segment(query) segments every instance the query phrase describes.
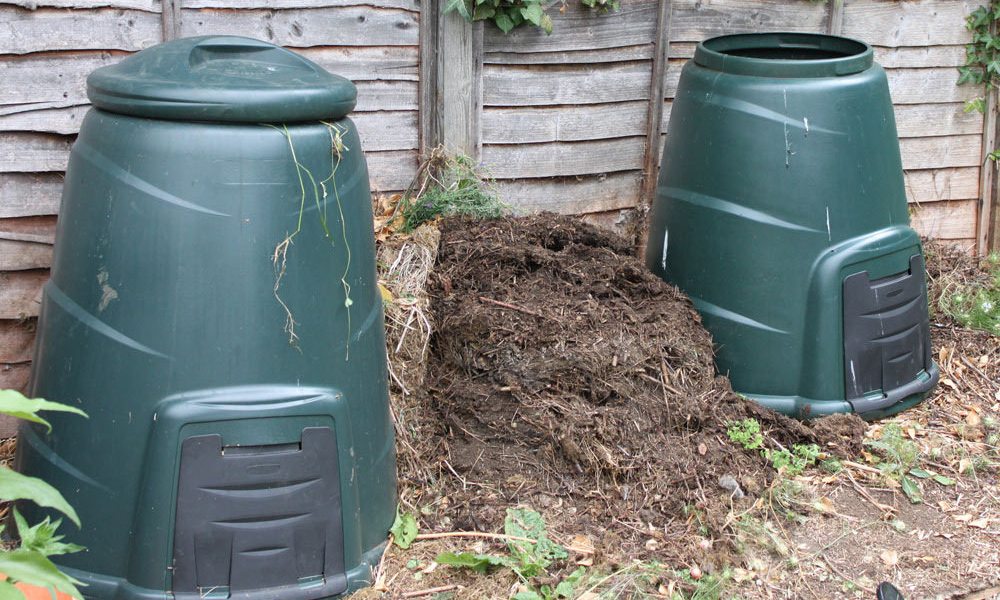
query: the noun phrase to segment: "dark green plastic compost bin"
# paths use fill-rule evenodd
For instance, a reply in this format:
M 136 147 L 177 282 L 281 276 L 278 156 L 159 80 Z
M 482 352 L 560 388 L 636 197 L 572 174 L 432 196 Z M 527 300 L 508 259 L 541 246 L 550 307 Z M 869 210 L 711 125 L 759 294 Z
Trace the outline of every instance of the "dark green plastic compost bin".
M 938 369 L 931 360 L 924 267 L 919 236 L 910 228 L 896 128 L 886 77 L 867 44 L 849 39 L 813 34 L 772 33 L 722 36 L 702 42 L 682 72 L 671 114 L 656 195 L 651 212 L 646 262 L 653 271 L 689 294 L 716 343 L 718 369 L 730 376 L 734 389 L 778 411 L 803 418 L 850 411 L 872 419 L 915 405 L 937 381 Z
M 87 546 L 88 552 L 55 557 L 57 563 L 86 584 L 84 595 L 99 599 L 220 598 L 303 600 L 331 597 L 364 584 L 378 558 L 395 513 L 395 459 L 388 401 L 381 297 L 376 288 L 375 256 L 368 174 L 358 135 L 347 114 L 355 105 L 356 86 L 296 54 L 267 43 L 239 37 L 199 37 L 161 44 L 91 74 L 87 90 L 94 107 L 85 118 L 67 170 L 51 281 L 45 286 L 31 394 L 85 409 L 90 419 L 51 417 L 53 431 L 26 425 L 19 434 L 18 468 L 54 484 L 80 513 L 83 530 L 63 526 L 69 540 Z

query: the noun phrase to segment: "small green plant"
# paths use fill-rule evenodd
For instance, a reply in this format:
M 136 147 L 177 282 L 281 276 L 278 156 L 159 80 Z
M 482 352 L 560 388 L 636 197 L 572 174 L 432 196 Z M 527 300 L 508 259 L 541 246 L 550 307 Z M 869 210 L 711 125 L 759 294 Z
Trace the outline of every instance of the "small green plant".
M 748 418 L 740 421 L 730 423 L 727 429 L 727 434 L 731 441 L 739 445 L 746 450 L 755 450 L 763 448 L 764 439 L 761 433 L 761 425 L 756 419 Z
M 443 216 L 465 215 L 483 219 L 498 218 L 510 211 L 509 207 L 501 201 L 490 181 L 481 175 L 472 159 L 466 156 L 457 156 L 443 159 L 443 164 L 439 174 L 432 176 L 426 188 L 420 193 L 412 195 L 406 194 L 400 201 L 398 212 L 401 216 L 400 231 L 410 232 L 424 223 Z
M 416 518 L 411 513 L 402 513 L 397 506 L 396 516 L 389 533 L 392 534 L 394 543 L 402 549 L 408 549 L 416 538 L 418 534 L 418 526 Z
M 916 444 L 905 438 L 901 427 L 895 423 L 890 423 L 884 427 L 880 438 L 876 440 L 868 440 L 864 443 L 879 452 L 883 458 L 876 467 L 888 478 L 899 482 L 904 493 L 912 504 L 922 503 L 922 494 L 919 486 L 909 475 L 916 466 L 919 454 Z
M 55 535 L 62 519 L 53 522 L 48 518 L 31 527 L 15 508 L 14 520 L 20 542 L 11 549 L 0 550 L 0 572 L 8 578 L 0 583 L 0 600 L 20 600 L 24 596 L 14 584 L 19 582 L 48 588 L 82 599 L 77 586 L 82 583 L 60 571 L 47 557 L 81 551 L 82 547 L 61 541 L 63 536 Z M 0 502 L 27 501 L 59 512 L 79 527 L 80 521 L 74 509 L 57 490 L 42 480 L 21 474 L 0 465 Z M 73 407 L 40 399 L 30 399 L 13 390 L 0 390 L 0 413 L 40 424 L 51 430 L 51 424 L 37 413 L 44 411 L 61 411 L 87 416 L 81 411 Z M 0 524 L 0 534 L 4 530 Z
M 549 567 L 555 562 L 569 557 L 566 549 L 548 539 L 544 519 L 538 512 L 527 508 L 507 509 L 504 527 L 505 535 L 510 536 L 507 543 L 508 555 L 445 552 L 435 558 L 439 564 L 468 569 L 483 574 L 494 568 L 509 568 L 521 581 L 526 590 L 515 595 L 514 600 L 552 600 L 560 598 L 572 598 L 577 586 L 587 573 L 584 567 L 578 568 L 555 585 L 547 583 L 535 586 L 531 579 L 546 575 Z
M 543 30 L 548 34 L 552 34 L 553 22 L 546 10 L 548 2 L 541 0 L 449 0 L 445 12 L 456 11 L 469 22 L 482 21 L 491 22 L 506 34 L 521 25 L 530 24 Z M 620 0 L 580 0 L 582 5 L 595 10 L 603 12 L 620 9 Z M 562 0 L 562 8 L 565 8 L 565 0 Z
M 954 319 L 963 326 L 988 332 L 1000 336 L 1000 253 L 994 252 L 988 255 L 983 265 L 988 274 L 988 280 L 981 283 L 959 283 L 949 287 L 941 294 L 938 304 L 941 311 Z

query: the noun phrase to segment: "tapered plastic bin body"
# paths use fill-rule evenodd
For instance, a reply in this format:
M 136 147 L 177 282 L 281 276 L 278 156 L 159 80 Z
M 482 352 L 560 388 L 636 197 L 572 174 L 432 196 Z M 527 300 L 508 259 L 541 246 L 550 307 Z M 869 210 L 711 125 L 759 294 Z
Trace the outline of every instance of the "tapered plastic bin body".
M 91 75 L 87 89 L 93 104 L 71 153 L 59 221 L 52 277 L 44 289 L 31 394 L 82 408 L 90 419 L 52 415 L 53 432 L 29 425 L 20 429 L 18 467 L 55 485 L 79 512 L 83 530 L 63 525 L 68 540 L 87 546 L 88 552 L 55 557 L 57 563 L 88 586 L 82 592 L 90 598 L 223 598 L 308 600 L 336 596 L 365 582 L 385 540 L 395 512 L 395 459 L 387 390 L 382 303 L 377 289 L 368 174 L 356 128 L 346 116 L 355 104 L 355 86 L 289 51 L 243 37 L 186 38 L 148 49 Z
M 924 267 L 920 242 L 909 222 L 894 115 L 885 73 L 873 60 L 872 48 L 858 41 L 823 35 L 774 33 L 725 36 L 704 41 L 683 69 L 672 109 L 656 195 L 651 212 L 646 261 L 650 269 L 689 294 L 716 343 L 718 368 L 731 378 L 734 389 L 778 411 L 803 418 L 850 411 L 871 419 L 901 410 L 917 403 L 938 379 L 938 370 L 931 360 Z

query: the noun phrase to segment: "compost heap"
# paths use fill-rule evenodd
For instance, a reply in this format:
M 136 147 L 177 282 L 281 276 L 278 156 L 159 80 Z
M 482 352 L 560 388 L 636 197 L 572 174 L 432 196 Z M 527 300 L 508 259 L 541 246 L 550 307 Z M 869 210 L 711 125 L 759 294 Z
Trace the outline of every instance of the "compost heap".
M 770 446 L 817 441 L 829 450 L 856 451 L 864 425 L 855 417 L 820 420 L 821 428 L 811 428 L 746 401 L 733 392 L 727 379 L 715 374 L 711 339 L 687 297 L 646 270 L 623 238 L 568 217 L 546 214 L 534 217 L 481 221 L 454 219 L 442 221 L 439 257 L 429 289 L 435 332 L 431 339 L 423 402 L 428 422 L 420 430 L 419 452 L 428 462 L 438 455 L 437 476 L 426 477 L 403 468 L 402 479 L 425 489 L 442 484 L 449 509 L 443 524 L 424 513 L 432 528 L 495 529 L 503 521 L 503 507 L 522 503 L 544 511 L 558 530 L 589 534 L 634 556 L 653 530 L 689 529 L 692 523 L 717 535 L 735 502 L 749 502 L 766 487 L 774 472 L 759 455 L 733 446 L 726 437 L 727 423 L 746 418 L 760 420 Z M 720 480 L 739 484 L 739 493 L 720 485 Z

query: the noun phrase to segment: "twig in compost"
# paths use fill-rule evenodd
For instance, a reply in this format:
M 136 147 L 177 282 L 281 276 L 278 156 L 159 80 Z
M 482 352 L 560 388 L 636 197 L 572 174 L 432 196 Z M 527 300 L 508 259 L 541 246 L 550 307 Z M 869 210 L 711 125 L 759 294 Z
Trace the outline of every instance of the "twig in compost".
M 418 534 L 415 539 L 420 540 L 438 539 L 456 537 L 478 537 L 511 541 L 521 541 L 535 544 L 538 540 L 525 537 L 494 533 L 470 531 L 453 531 L 449 532 Z
M 532 310 L 508 303 L 488 298 L 483 296 L 478 296 L 480 301 L 493 304 L 505 308 L 540 318 L 548 318 L 548 317 Z
M 416 591 L 406 592 L 401 595 L 402 598 L 414 598 L 426 596 L 458 589 L 461 587 L 456 584 L 445 585 Z

